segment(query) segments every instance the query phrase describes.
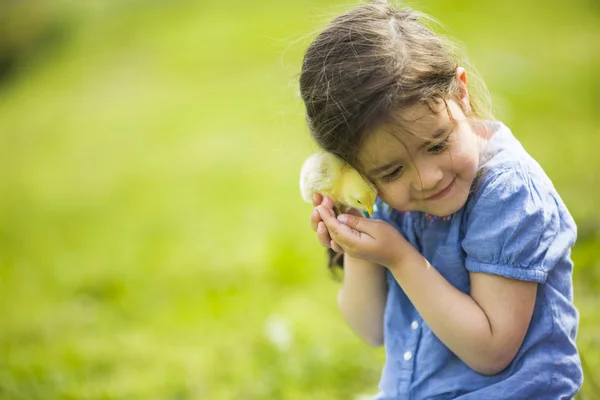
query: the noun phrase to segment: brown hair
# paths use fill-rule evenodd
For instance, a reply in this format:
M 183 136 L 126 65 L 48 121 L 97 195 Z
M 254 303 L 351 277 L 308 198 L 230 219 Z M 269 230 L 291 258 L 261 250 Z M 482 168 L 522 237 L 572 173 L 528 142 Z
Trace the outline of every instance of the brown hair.
M 459 57 L 456 44 L 433 33 L 425 24 L 433 19 L 407 7 L 398 8 L 383 1 L 374 1 L 351 9 L 333 20 L 311 43 L 304 56 L 300 78 L 300 92 L 306 108 L 306 118 L 311 134 L 321 148 L 339 156 L 360 171 L 357 159 L 359 149 L 369 131 L 384 123 L 392 121 L 392 112 L 417 104 L 424 104 L 434 111 L 433 107 L 441 102 L 446 105 L 448 100 L 460 98 L 460 89 L 456 77 L 456 70 L 459 65 L 469 69 L 470 117 L 492 119 L 487 103 L 489 96 L 485 87 L 465 57 Z M 341 265 L 342 257 L 332 258 L 331 250 L 329 265 Z M 393 123 L 401 123 L 394 117 Z

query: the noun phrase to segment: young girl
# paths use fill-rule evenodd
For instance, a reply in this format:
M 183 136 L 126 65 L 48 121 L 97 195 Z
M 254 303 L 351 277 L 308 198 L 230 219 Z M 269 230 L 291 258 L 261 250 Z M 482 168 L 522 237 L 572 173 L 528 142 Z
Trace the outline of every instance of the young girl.
M 373 346 L 386 345 L 386 362 L 380 382 L 381 399 L 572 399 L 582 384 L 582 372 L 575 340 L 579 317 L 573 301 L 571 248 L 576 238 L 576 225 L 548 177 L 503 124 L 493 121 L 467 82 L 469 75 L 447 45 L 419 21 L 423 18 L 411 9 L 397 9 L 380 1 L 355 8 L 334 20 L 310 45 L 303 60 L 300 87 L 310 131 L 320 147 L 345 159 L 377 187 L 378 197 L 373 219 L 364 218 L 356 210 L 335 217 L 331 199 L 315 195 L 311 223 L 322 245 L 343 253 L 344 280 L 337 300 L 344 318 L 357 335 Z

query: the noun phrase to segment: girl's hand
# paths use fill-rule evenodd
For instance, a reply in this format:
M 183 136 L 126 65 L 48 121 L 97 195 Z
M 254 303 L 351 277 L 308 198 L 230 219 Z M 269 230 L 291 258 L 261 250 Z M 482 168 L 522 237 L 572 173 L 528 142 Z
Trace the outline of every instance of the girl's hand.
M 361 259 L 391 268 L 399 263 L 403 254 L 403 250 L 408 243 L 404 238 L 392 225 L 380 220 L 372 220 L 348 214 L 340 214 L 336 219 L 333 212 L 323 205 L 318 205 L 315 209 L 327 230 L 328 237 L 345 252 L 352 257 Z
M 322 195 L 316 192 L 313 196 L 313 204 L 314 208 L 311 215 L 311 227 L 317 234 L 319 242 L 325 247 L 330 248 L 339 254 L 344 250 L 336 243 L 332 239 L 326 226 L 322 220 L 321 216 L 317 210 L 316 206 L 322 206 L 326 213 L 335 219 L 335 213 L 333 209 L 333 202 L 331 198 Z M 347 212 L 358 217 L 363 217 L 362 213 L 359 210 L 351 208 Z

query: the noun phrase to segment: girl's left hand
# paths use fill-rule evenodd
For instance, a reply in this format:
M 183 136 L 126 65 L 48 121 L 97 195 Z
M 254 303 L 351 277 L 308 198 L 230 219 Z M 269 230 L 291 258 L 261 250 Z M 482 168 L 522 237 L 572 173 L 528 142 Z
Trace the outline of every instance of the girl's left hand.
M 400 233 L 391 225 L 383 221 L 360 218 L 353 215 L 341 214 L 336 219 L 324 206 L 318 206 L 317 209 L 331 236 L 332 241 L 341 247 L 349 256 L 372 262 L 390 268 L 398 264 L 408 243 Z

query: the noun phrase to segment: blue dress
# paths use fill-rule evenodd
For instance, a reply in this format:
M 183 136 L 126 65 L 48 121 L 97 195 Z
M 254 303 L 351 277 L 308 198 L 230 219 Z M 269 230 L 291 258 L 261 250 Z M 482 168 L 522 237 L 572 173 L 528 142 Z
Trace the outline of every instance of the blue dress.
M 480 272 L 539 283 L 533 315 L 524 341 L 516 357 L 506 369 L 496 375 L 486 376 L 475 372 L 448 349 L 433 333 L 388 270 L 387 273 L 388 292 L 384 320 L 384 336 L 386 360 L 379 386 L 382 393 L 377 399 L 419 400 L 424 399 L 455 399 L 466 400 L 519 399 L 552 400 L 573 398 L 582 384 L 583 376 L 575 340 L 580 316 L 573 303 L 571 248 L 576 238 L 576 226 L 566 207 L 541 167 L 524 149 L 507 127 L 494 121 L 490 125 L 495 132 L 491 138 L 481 159 L 478 176 L 472 185 L 472 192 L 463 208 L 446 220 L 429 217 L 420 212 L 402 212 L 392 209 L 378 198 L 373 217 L 390 223 L 454 286 L 466 294 L 470 291 L 469 271 Z

